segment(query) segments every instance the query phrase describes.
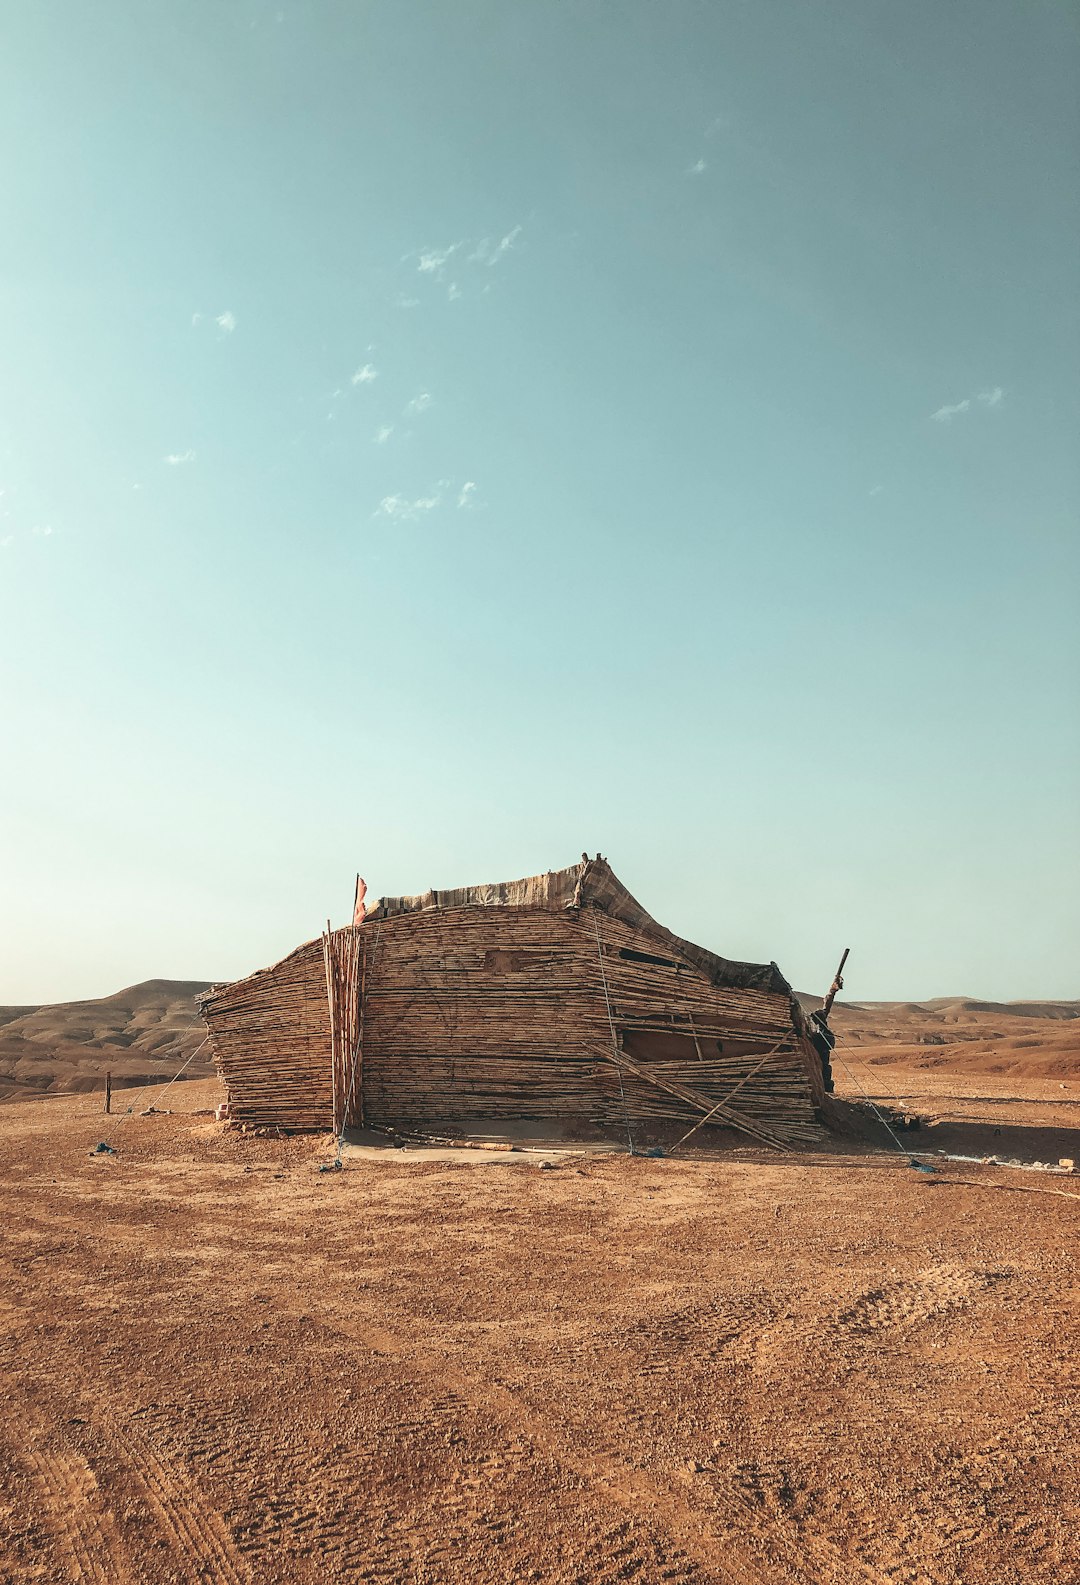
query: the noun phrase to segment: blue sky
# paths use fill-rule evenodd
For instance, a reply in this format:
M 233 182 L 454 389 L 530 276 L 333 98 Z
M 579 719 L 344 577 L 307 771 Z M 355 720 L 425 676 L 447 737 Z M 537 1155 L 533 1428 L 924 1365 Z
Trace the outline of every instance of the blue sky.
M 597 849 L 663 923 L 733 958 L 774 959 L 800 987 L 823 989 L 845 944 L 854 998 L 1077 996 L 1080 834 L 1078 344 L 1080 30 L 1069 7 L 1050 3 L 611 3 L 228 0 L 0 0 L 4 229 L 0 268 L 0 687 L 2 695 L 0 1002 L 96 996 L 149 976 L 230 978 L 348 916 L 356 869 L 377 895 L 555 869 Z

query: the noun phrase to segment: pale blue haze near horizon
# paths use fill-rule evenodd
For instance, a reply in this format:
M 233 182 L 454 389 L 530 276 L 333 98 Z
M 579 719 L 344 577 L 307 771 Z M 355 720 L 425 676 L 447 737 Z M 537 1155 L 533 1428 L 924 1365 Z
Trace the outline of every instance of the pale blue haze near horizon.
M 99 996 L 149 976 L 231 979 L 348 916 L 357 869 L 375 894 L 419 891 L 556 869 L 599 849 L 657 919 L 728 957 L 777 962 L 801 989 L 824 989 L 846 944 L 851 998 L 1080 996 L 1079 452 L 1080 32 L 1075 8 L 1043 0 L 596 3 L 231 0 L 0 0 L 0 123 L 3 145 L 0 653 L 3 702 L 1 1003 Z

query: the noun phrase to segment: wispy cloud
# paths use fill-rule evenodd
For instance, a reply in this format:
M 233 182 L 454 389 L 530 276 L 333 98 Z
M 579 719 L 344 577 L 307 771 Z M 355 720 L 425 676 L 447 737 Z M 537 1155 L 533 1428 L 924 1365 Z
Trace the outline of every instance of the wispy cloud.
M 432 275 L 437 279 L 441 279 L 447 263 L 465 244 L 460 241 L 443 248 L 430 249 L 419 253 L 417 267 L 420 274 Z
M 474 481 L 466 481 L 462 486 L 458 496 L 457 504 L 458 508 L 465 508 L 471 505 L 477 486 Z
M 687 174 L 694 176 L 699 176 L 705 173 L 707 169 L 707 163 L 703 158 L 699 158 L 689 169 Z
M 378 377 L 378 370 L 369 362 L 357 369 L 351 377 L 351 384 L 355 387 L 361 385 L 373 383 Z
M 376 430 L 372 438 L 374 443 L 381 446 L 385 444 L 393 433 L 394 426 L 390 425 L 383 425 Z
M 403 262 L 414 264 L 418 273 L 445 286 L 448 301 L 456 301 L 468 294 L 474 283 L 469 280 L 473 266 L 485 271 L 500 264 L 517 245 L 525 227 L 519 223 L 501 236 L 485 236 L 479 240 L 464 238 L 446 246 L 429 248 L 405 255 Z M 398 307 L 413 308 L 420 306 L 417 298 L 399 293 L 396 299 Z M 450 280 L 448 266 L 454 261 L 454 278 Z
M 955 404 L 946 404 L 939 408 L 931 415 L 933 420 L 939 423 L 950 423 L 953 418 L 968 411 L 971 405 L 970 399 L 966 398 Z
M 175 453 L 166 455 L 163 460 L 167 465 L 175 467 L 193 462 L 196 458 L 196 453 L 193 449 L 189 449 L 182 453 Z
M 421 392 L 407 403 L 403 411 L 405 416 L 417 416 L 423 413 L 432 405 L 433 399 L 429 392 Z
M 519 223 L 498 241 L 485 237 L 476 246 L 474 251 L 469 257 L 469 261 L 490 267 L 498 264 L 514 246 L 524 229 Z
M 442 504 L 442 494 L 437 490 L 433 493 L 410 500 L 401 494 L 395 494 L 384 497 L 380 502 L 373 516 L 400 522 L 417 521 Z
M 868 492 L 869 497 L 873 498 L 879 495 L 883 492 L 884 486 L 879 484 L 872 487 Z
M 38 537 L 48 537 L 53 535 L 53 529 L 51 525 L 35 525 L 31 531 L 32 535 Z
M 237 320 L 235 314 L 230 310 L 226 309 L 220 313 L 208 315 L 200 311 L 193 312 L 191 318 L 191 328 L 196 328 L 206 321 L 212 321 L 224 335 L 231 335 L 237 327 Z
M 510 232 L 501 239 L 491 263 L 498 263 L 515 244 L 522 233 L 523 227 L 519 224 L 512 228 Z
M 8 549 L 13 543 L 15 538 L 14 534 L 8 534 L 0 538 L 0 549 Z
M 955 403 L 944 405 L 931 415 L 933 421 L 946 424 L 951 422 L 954 418 L 971 410 L 974 402 L 985 408 L 995 408 L 1001 404 L 1005 396 L 1005 391 L 999 385 L 980 392 L 973 397 L 966 397 Z

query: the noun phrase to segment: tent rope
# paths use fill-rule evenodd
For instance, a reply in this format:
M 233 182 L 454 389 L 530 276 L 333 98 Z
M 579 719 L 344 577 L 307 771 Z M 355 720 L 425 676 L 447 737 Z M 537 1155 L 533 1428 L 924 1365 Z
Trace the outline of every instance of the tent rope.
M 161 1081 L 150 1076 L 147 1081 L 137 1092 L 133 1100 L 118 1117 L 95 1149 L 96 1153 L 111 1153 L 111 1142 L 121 1124 L 134 1114 L 137 1103 L 146 1092 Z M 210 1037 L 208 1033 L 165 1086 L 159 1099 L 165 1095 L 207 1043 Z M 182 1041 L 184 1037 L 200 1017 L 201 1013 L 197 1011 L 179 1035 L 178 1040 Z
M 899 1150 L 906 1158 L 910 1166 L 924 1173 L 933 1173 L 935 1169 L 919 1160 L 914 1152 L 906 1147 L 882 1114 L 854 1071 L 841 1054 L 839 1060 L 845 1071 L 856 1086 L 880 1123 L 886 1130 Z M 834 1031 L 830 1030 L 834 1039 L 833 1053 L 839 1045 L 849 1046 L 847 1041 L 841 1041 Z
M 158 1099 L 163 1099 L 165 1095 L 172 1086 L 182 1075 L 185 1070 L 208 1042 L 210 1038 L 208 1034 L 194 1050 L 174 1076 L 166 1085 Z
M 594 911 L 594 930 L 596 938 L 601 977 L 618 1079 L 628 1146 L 628 1153 L 632 1156 L 636 1154 L 632 1135 L 617 1036 L 610 999 L 597 918 Z

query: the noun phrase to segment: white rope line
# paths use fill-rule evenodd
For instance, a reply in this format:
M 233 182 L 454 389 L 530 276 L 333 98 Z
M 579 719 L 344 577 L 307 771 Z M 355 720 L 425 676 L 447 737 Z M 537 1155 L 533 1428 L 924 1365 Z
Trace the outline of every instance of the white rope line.
M 615 1062 L 619 1082 L 620 1094 L 627 1137 L 629 1154 L 634 1155 L 635 1151 L 626 1099 L 622 1068 L 619 1058 L 618 1042 L 610 1000 L 597 919 L 594 911 L 594 929 L 596 937 L 601 976 Z
M 116 1119 L 112 1126 L 105 1134 L 103 1143 L 108 1143 L 122 1123 L 134 1113 L 136 1104 L 149 1089 L 160 1083 L 160 1079 L 151 1076 L 137 1092 L 134 1099 Z M 162 1096 L 180 1076 L 210 1038 L 208 1034 L 189 1056 L 166 1086 Z M 182 1041 L 184 1037 L 202 1015 L 197 1010 L 187 1025 L 181 1032 L 177 1040 Z
M 186 1061 L 165 1087 L 158 1099 L 163 1099 L 168 1090 L 175 1084 L 189 1065 L 208 1042 L 210 1037 L 208 1033 L 187 1059 Z
M 838 1056 L 839 1061 L 873 1111 L 878 1120 L 890 1135 L 900 1152 L 910 1161 L 917 1161 L 916 1155 L 904 1145 L 877 1107 L 875 1103 L 843 1056 Z M 834 1045 L 830 1054 L 830 1060 L 840 1043 L 847 1047 L 848 1043 L 842 1040 L 830 1028 L 829 1033 L 833 1035 Z

